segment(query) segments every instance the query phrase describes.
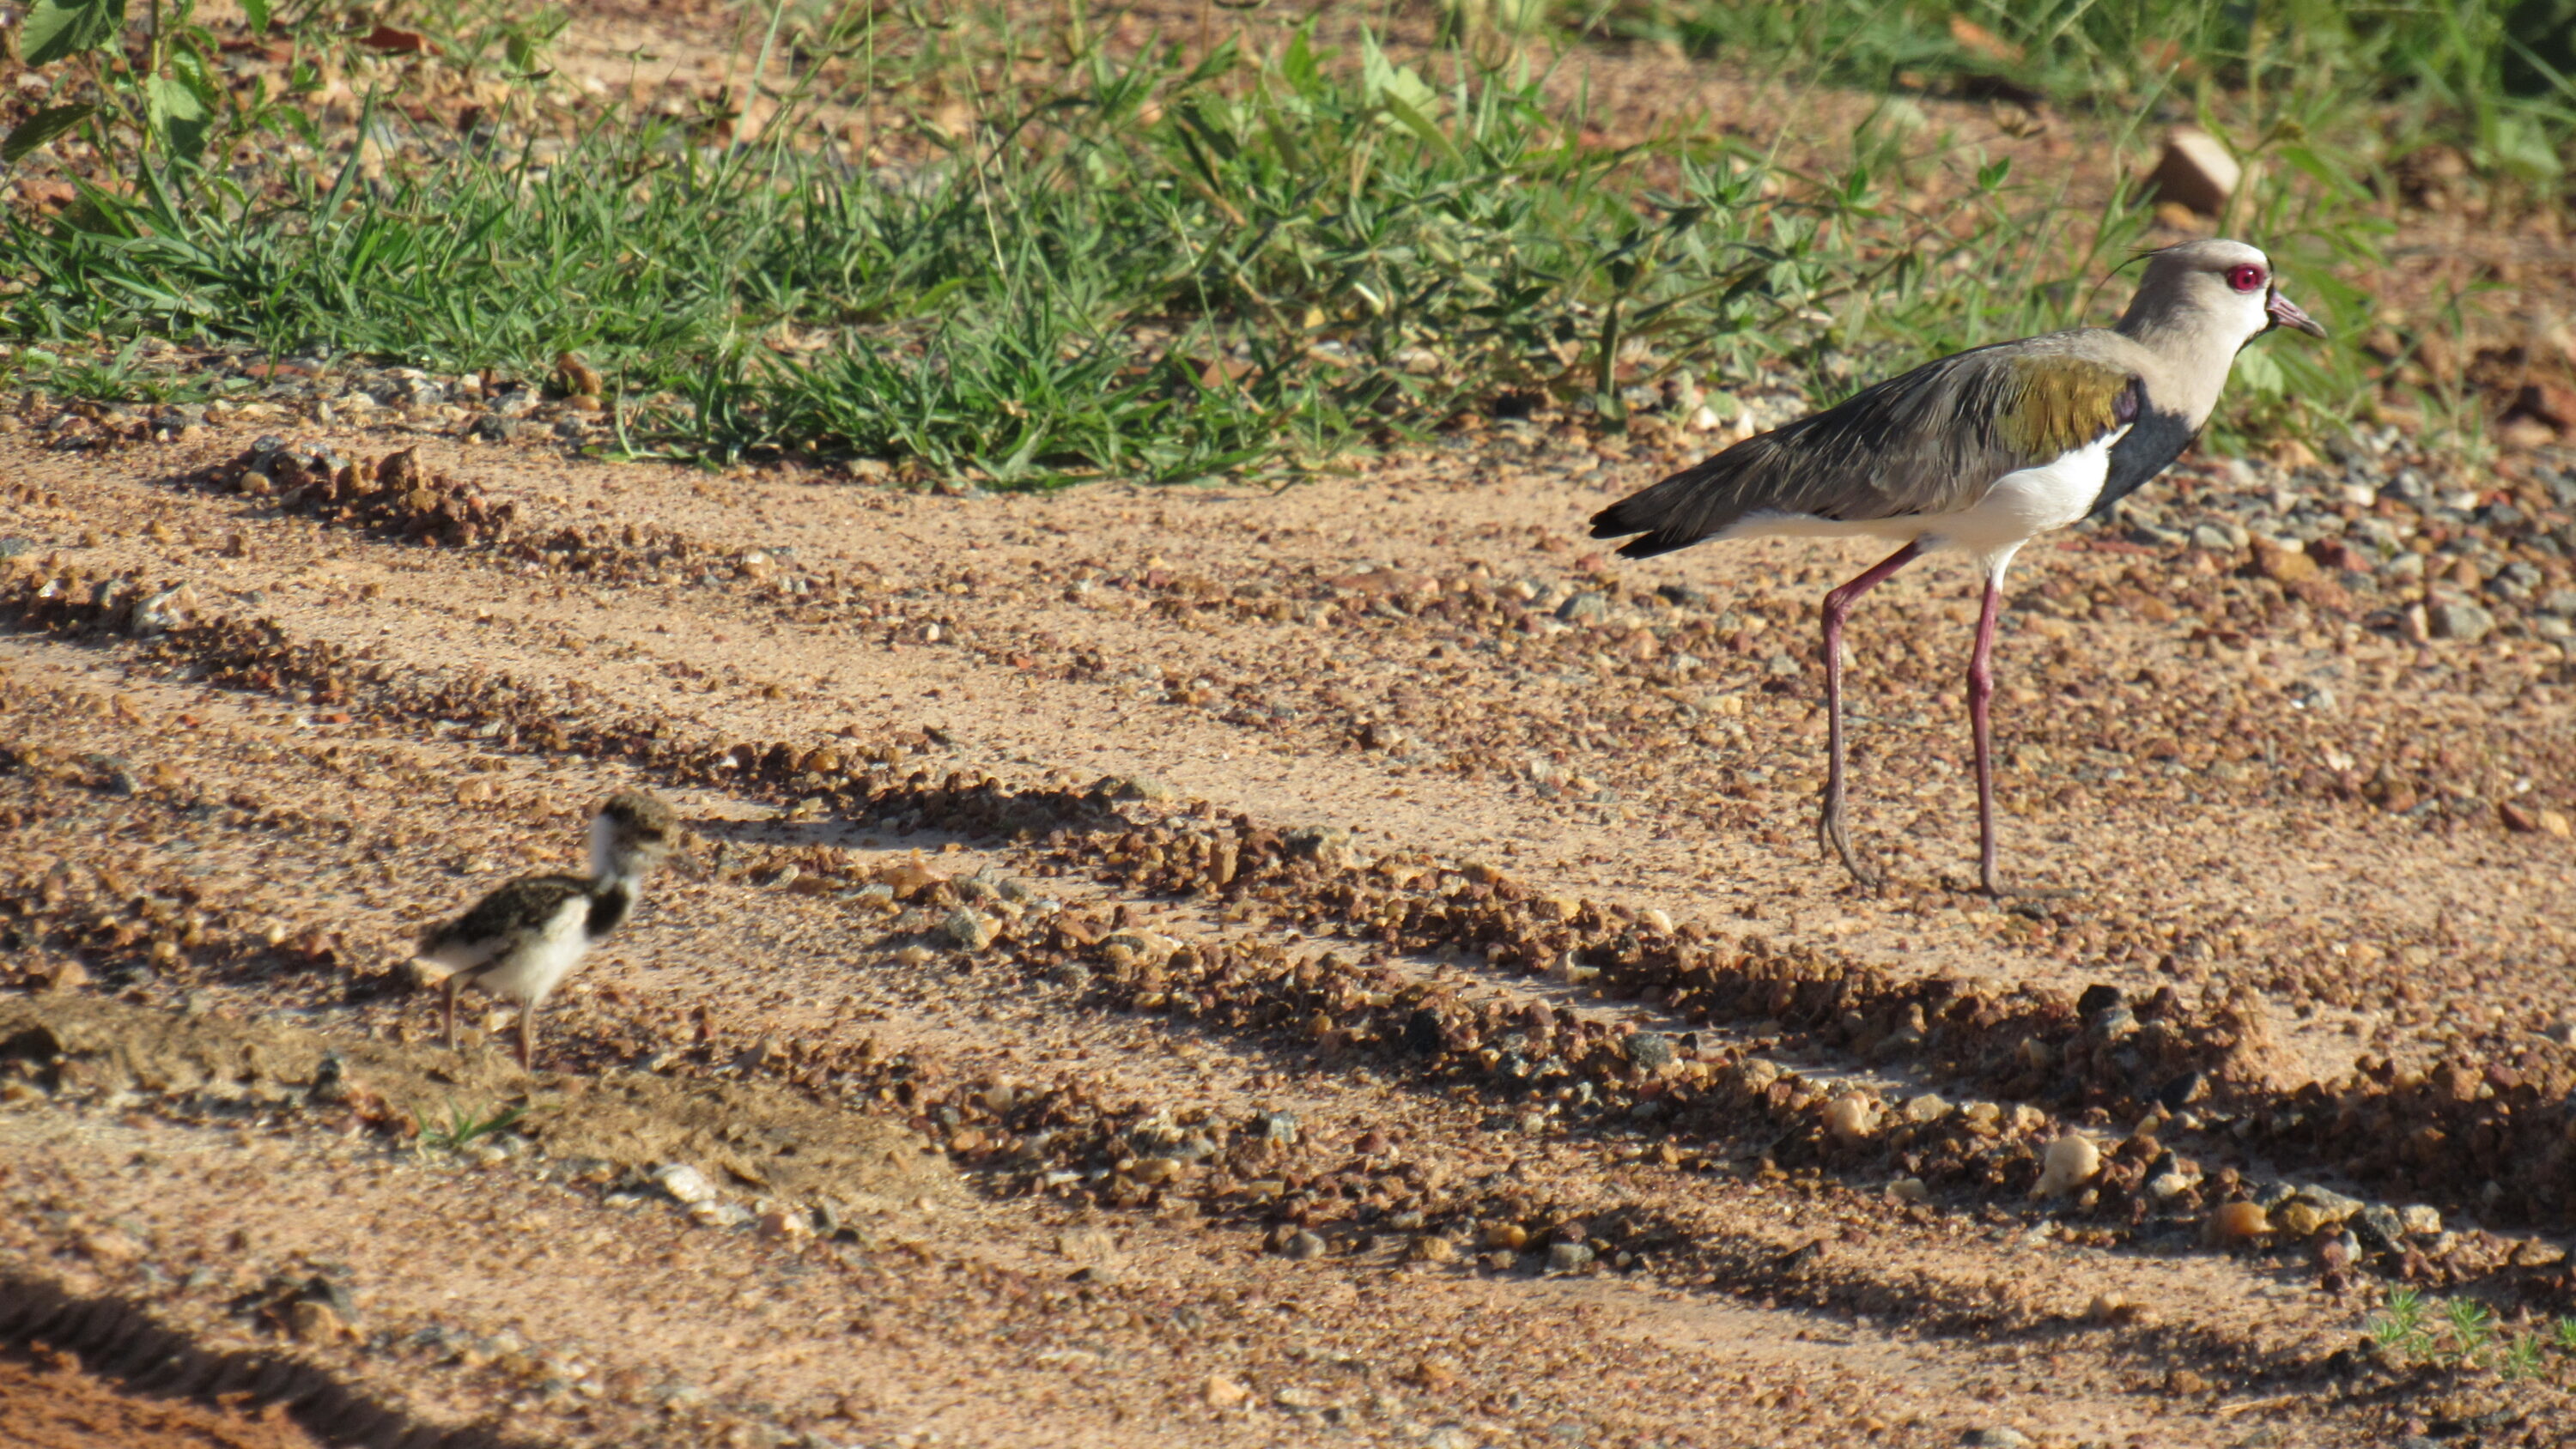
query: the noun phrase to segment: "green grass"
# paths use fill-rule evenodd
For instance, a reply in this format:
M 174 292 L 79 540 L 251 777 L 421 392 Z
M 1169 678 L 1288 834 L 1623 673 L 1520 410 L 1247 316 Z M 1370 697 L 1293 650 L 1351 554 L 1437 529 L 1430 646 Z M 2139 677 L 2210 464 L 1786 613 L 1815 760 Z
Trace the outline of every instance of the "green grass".
M 2381 1311 L 2371 1317 L 2364 1330 L 2375 1343 L 2406 1358 L 2427 1360 L 2453 1367 L 2494 1368 L 2507 1380 L 2546 1379 L 2559 1382 L 2576 1361 L 2576 1318 L 2564 1318 L 2520 1329 L 2501 1322 L 2489 1307 L 2468 1298 L 2455 1298 L 2432 1304 L 2415 1288 L 2393 1287 Z
M 481 1138 L 508 1131 L 525 1116 L 525 1105 L 513 1106 L 484 1115 L 468 1112 L 451 1101 L 448 1105 L 448 1119 L 442 1126 L 423 1121 L 418 1143 L 425 1148 L 454 1153 Z
M 21 379 L 89 396 L 141 397 L 175 385 L 134 360 L 134 338 L 339 354 L 541 380 L 559 351 L 578 351 L 613 381 L 621 439 L 672 456 L 872 457 L 1012 488 L 1108 475 L 1162 481 L 1309 468 L 1481 414 L 1567 408 L 1621 427 L 1677 372 L 1712 388 L 1789 384 L 1819 403 L 1922 356 L 2105 315 L 2126 289 L 2101 283 L 2148 231 L 2134 197 L 2078 207 L 2067 177 L 2016 178 L 1978 154 L 1894 126 L 1864 127 L 1845 154 L 1805 171 L 1730 142 L 1677 138 L 1617 150 L 1593 141 L 1525 69 L 1457 65 L 1441 84 L 1375 49 L 1335 58 L 1296 31 L 1260 48 L 1113 58 L 1086 40 L 1079 6 L 1021 83 L 982 85 L 1035 44 L 994 13 L 909 32 L 861 11 L 816 12 L 794 28 L 806 107 L 840 96 L 972 97 L 972 132 L 887 175 L 861 169 L 788 116 L 750 144 L 720 146 L 694 125 L 603 110 L 567 140 L 489 147 L 414 130 L 388 105 L 372 115 L 410 140 L 373 180 L 346 150 L 320 168 L 277 167 L 251 181 L 177 173 L 122 194 L 94 188 L 67 220 L 12 216 L 0 232 L 0 276 Z M 2328 322 L 2369 315 L 2345 274 L 2369 263 L 2375 235 L 2360 184 L 2280 131 L 2273 139 L 2294 172 L 2245 217 Z M 2280 348 L 2248 362 L 2217 436 L 2325 423 L 2360 408 L 2374 389 L 2347 326 L 2337 348 Z M 536 62 L 550 19 L 497 21 L 453 5 L 434 16 L 462 62 L 486 70 Z M 2156 91 L 2107 127 L 2135 140 L 2149 123 Z
M 2312 131 L 2366 122 L 2399 148 L 2433 138 L 2462 145 L 2475 164 L 2539 182 L 2557 179 L 2575 116 L 2569 29 L 2545 7 L 2504 0 L 2399 0 L 2360 7 L 2327 0 L 2147 0 L 2117 4 L 2078 0 L 1620 0 L 1603 8 L 1558 7 L 1560 16 L 1629 37 L 1671 43 L 1691 52 L 1861 87 L 1947 85 L 1978 92 L 2002 84 L 2074 105 L 2121 110 L 2173 87 L 2198 111 L 2257 132 L 2292 117 Z
M 2392 1289 L 2382 1311 L 2371 1319 L 2366 1330 L 2371 1338 L 2383 1347 L 2410 1354 L 2428 1354 L 2433 1343 L 2429 1316 L 2421 1294 L 2416 1289 L 2401 1287 Z

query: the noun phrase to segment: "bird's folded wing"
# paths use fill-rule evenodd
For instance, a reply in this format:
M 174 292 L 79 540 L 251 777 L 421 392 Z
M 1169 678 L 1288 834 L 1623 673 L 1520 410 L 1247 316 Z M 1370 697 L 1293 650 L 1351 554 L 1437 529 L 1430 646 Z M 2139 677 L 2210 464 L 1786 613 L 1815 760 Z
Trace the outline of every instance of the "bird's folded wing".
M 1998 479 L 2022 469 L 2049 463 L 2136 421 L 2143 406 L 2143 383 L 2134 368 L 2088 353 L 2114 351 L 2106 333 L 2080 331 L 1967 351 L 1872 386 L 1832 408 L 1747 440 L 1607 508 L 1593 518 L 1592 536 L 1603 539 L 1642 533 L 1619 552 L 1639 558 L 1694 544 L 1750 516 L 1787 514 L 1850 522 L 1955 512 L 1973 506 Z
M 460 918 L 432 930 L 422 939 L 422 953 L 462 967 L 480 965 L 543 933 L 568 901 L 587 898 L 590 884 L 580 878 L 562 875 L 544 875 L 514 879 L 493 891 Z

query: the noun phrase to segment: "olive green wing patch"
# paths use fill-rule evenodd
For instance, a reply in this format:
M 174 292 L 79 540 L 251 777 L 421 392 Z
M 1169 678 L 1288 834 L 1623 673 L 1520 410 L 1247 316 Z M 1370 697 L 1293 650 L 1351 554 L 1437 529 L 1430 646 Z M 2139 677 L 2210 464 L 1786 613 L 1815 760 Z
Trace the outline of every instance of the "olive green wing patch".
M 1999 442 L 2035 461 L 2057 458 L 2098 440 L 2138 416 L 2137 379 L 2130 371 L 2077 356 L 2040 354 L 2012 358 L 1995 425 Z

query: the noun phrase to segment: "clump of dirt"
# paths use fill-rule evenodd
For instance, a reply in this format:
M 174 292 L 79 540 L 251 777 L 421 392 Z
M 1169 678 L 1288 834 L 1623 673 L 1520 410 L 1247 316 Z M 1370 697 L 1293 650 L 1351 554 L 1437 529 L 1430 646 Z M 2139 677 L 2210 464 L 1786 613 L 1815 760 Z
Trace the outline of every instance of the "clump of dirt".
M 10 1443 L 29 1449 L 85 1449 L 106 1443 L 140 1449 L 309 1449 L 320 1442 L 296 1427 L 276 1405 L 251 1416 L 187 1403 L 162 1401 L 121 1393 L 83 1371 L 76 1356 L 41 1350 L 26 1357 L 0 1356 L 0 1420 L 9 1424 Z
M 630 1164 L 658 1161 L 694 1162 L 776 1196 L 834 1198 L 954 1196 L 960 1191 L 945 1159 L 914 1133 L 896 1124 L 808 1102 L 763 1084 L 672 1080 L 630 1074 L 610 1074 L 590 1090 L 537 1120 L 529 1130 L 552 1151 Z
M 598 579 L 651 579 L 659 569 L 723 563 L 732 574 L 738 561 L 665 529 L 628 526 L 619 533 L 562 526 L 547 534 L 532 530 L 517 500 L 493 495 L 474 482 L 448 477 L 422 464 L 414 447 L 377 458 L 342 462 L 327 454 L 305 455 L 288 448 L 251 449 L 199 475 L 207 484 L 252 498 L 273 499 L 281 510 L 418 544 L 465 548 L 487 545 L 503 549 L 518 563 L 562 568 Z M 764 561 L 747 572 L 765 576 L 771 569 Z
M 225 1097 L 260 1087 L 301 1089 L 309 1106 L 344 1113 L 389 1136 L 406 1137 L 452 1124 L 461 1113 L 487 1119 L 512 1105 L 524 1110 L 515 1128 L 557 1156 L 593 1158 L 623 1169 L 682 1161 L 780 1197 L 857 1203 L 959 1195 L 947 1158 L 902 1124 L 818 1103 L 778 1086 L 612 1072 L 595 1079 L 524 1074 L 500 1055 L 363 1041 L 333 1044 L 314 1033 L 281 1023 L 181 1014 L 88 996 L 50 993 L 0 1001 L 0 1059 L 58 1089 L 131 1090 L 177 1097 Z
M 111 1001 L 64 993 L 0 1002 L 0 1059 L 30 1063 L 56 1086 L 185 1095 L 221 1084 L 248 1085 L 259 1082 L 310 1087 L 328 1050 L 313 1034 L 272 1024 L 174 1015 Z
M 108 1443 L 127 1449 L 307 1449 L 324 1443 L 358 1449 L 505 1449 L 514 1443 L 476 1425 L 440 1429 L 387 1406 L 309 1363 L 272 1354 L 217 1351 L 198 1344 L 125 1298 L 75 1294 L 44 1277 L 0 1274 L 0 1391 L 0 1421 L 22 1449 L 80 1449 Z

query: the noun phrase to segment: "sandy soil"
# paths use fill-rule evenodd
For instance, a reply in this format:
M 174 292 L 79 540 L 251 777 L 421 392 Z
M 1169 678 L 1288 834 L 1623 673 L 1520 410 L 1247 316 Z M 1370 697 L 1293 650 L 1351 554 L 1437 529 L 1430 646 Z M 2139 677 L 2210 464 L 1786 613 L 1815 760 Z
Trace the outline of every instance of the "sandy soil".
M 368 459 L 416 442 L 428 486 L 516 517 L 470 547 L 407 540 L 390 489 L 345 508 L 237 493 L 242 431 L 165 444 L 5 453 L 14 631 L 0 640 L 14 1012 L 1 1123 L 10 1260 L 227 1349 L 282 1346 L 423 1422 L 572 1442 L 1239 1443 L 1343 1434 L 1364 1442 L 1944 1443 L 2004 1428 L 2050 1443 L 2368 1443 L 2474 1419 L 2487 1442 L 2546 1442 L 2557 1389 L 2364 1353 L 2360 1330 L 2391 1280 L 2565 1312 L 2563 1162 L 2508 1114 L 2536 1090 L 2564 1094 L 2569 841 L 2477 809 L 2414 814 L 2300 785 L 2299 757 L 2428 744 L 2459 788 L 2565 809 L 2565 661 L 2538 636 L 2413 645 L 2229 572 L 2089 534 L 2031 558 L 2007 649 L 2010 866 L 2072 896 L 1998 906 L 1962 892 L 1973 829 L 1952 698 L 1965 589 L 1936 567 L 1874 598 L 1861 642 L 1862 821 L 1898 884 L 1868 896 L 1814 856 L 1811 596 L 1851 561 L 1789 544 L 1614 567 L 1573 540 L 1584 512 L 1657 468 L 1655 448 L 1508 433 L 1277 496 L 1101 487 L 1049 499 L 894 495 L 767 474 L 710 477 L 400 435 L 295 435 Z M 589 802 L 625 785 L 664 792 L 697 839 L 547 1016 L 537 1077 L 518 1076 L 497 1010 L 450 1060 L 403 959 L 410 934 L 511 872 L 568 864 Z M 2206 1242 L 2218 1206 L 2287 1182 L 2437 1209 L 2444 1229 L 2347 1260 L 2331 1229 Z M 2155 1081 L 2086 1053 L 2085 988 L 2136 1004 Z M 2088 1131 L 2108 1160 L 2082 1192 L 2032 1197 L 2048 1143 Z M 2489 1120 L 2439 1116 L 2461 1063 L 2522 1071 Z M 2198 624 L 2093 607 L 2149 565 Z M 654 1174 L 679 1162 L 711 1179 L 713 1202 L 677 1202 Z M 455 1151 L 439 1133 L 513 1107 L 524 1117 Z M 1935 1041 L 1901 1046 L 1904 1010 L 1930 1002 Z M 1638 985 L 1656 949 L 1681 953 L 1668 989 Z M 2140 1179 L 2178 1165 L 2197 1185 L 2158 1199 Z M 2230 509 L 2219 468 L 2179 489 Z M 996 935 L 960 950 L 959 909 Z

